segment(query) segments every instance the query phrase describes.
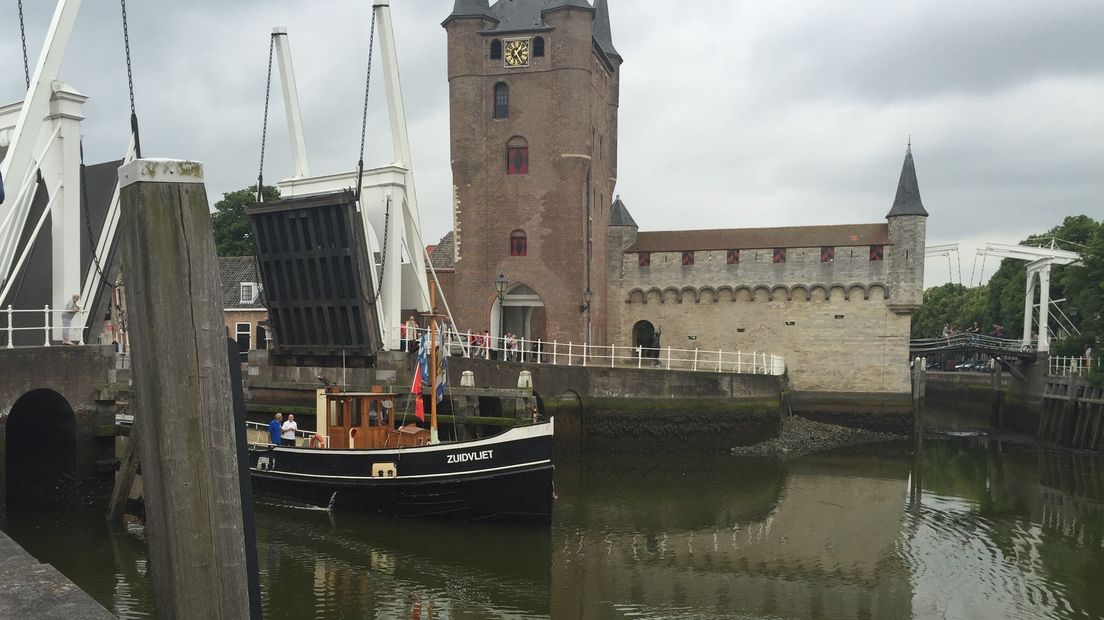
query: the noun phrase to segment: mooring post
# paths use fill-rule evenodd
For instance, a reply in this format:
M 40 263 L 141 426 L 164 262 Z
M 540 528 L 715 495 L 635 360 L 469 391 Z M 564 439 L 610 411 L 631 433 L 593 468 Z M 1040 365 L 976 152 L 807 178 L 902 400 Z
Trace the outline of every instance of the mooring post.
M 924 381 L 925 359 L 917 356 L 914 360 L 911 374 L 912 384 L 912 409 L 914 425 L 914 433 L 918 449 L 922 444 L 923 431 L 922 420 L 922 385 Z
M 1003 388 L 1003 365 L 999 357 L 991 359 L 991 387 L 990 398 L 991 404 L 990 425 L 999 430 L 1003 430 L 1003 401 L 1004 397 Z
M 216 258 L 201 164 L 187 161 L 139 159 L 120 167 L 121 207 L 120 231 L 131 347 L 135 414 L 143 419 L 136 426 L 146 503 L 147 527 L 157 617 L 169 619 L 238 619 L 250 617 L 246 553 L 230 379 Z

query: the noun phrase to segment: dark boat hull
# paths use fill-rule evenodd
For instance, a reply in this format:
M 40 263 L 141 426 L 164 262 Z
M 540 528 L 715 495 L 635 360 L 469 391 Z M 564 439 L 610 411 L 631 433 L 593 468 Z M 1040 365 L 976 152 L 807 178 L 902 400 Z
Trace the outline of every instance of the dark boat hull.
M 552 427 L 550 423 L 516 428 L 489 439 L 392 450 L 337 450 L 281 447 L 255 445 L 250 447 L 251 477 L 255 494 L 309 505 L 381 513 L 399 517 L 425 517 L 462 520 L 550 521 L 553 498 Z

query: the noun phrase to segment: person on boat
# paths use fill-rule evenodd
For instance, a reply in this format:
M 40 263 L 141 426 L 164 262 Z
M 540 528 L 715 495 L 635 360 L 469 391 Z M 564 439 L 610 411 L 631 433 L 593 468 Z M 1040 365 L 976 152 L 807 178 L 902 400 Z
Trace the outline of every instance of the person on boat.
M 293 414 L 289 414 L 286 421 L 282 424 L 282 440 L 281 445 L 290 446 L 294 446 L 295 444 L 296 433 L 298 429 Z
M 418 326 L 414 315 L 411 315 L 405 324 L 406 351 L 412 355 L 418 353 L 418 341 L 419 337 L 418 330 Z
M 274 419 L 270 421 L 268 427 L 270 438 L 270 443 L 277 445 L 281 445 L 281 439 L 283 420 L 282 413 L 278 412 L 274 415 Z

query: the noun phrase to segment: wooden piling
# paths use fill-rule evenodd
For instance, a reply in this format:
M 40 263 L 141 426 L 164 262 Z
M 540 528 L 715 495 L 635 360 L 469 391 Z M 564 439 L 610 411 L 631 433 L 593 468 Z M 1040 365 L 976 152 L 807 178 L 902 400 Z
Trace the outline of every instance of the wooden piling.
M 126 441 L 109 504 L 107 520 L 112 523 L 121 523 L 129 496 L 138 472 L 139 462 L 137 431 L 137 420 L 136 420 Z
M 243 521 L 224 325 L 221 313 L 218 272 L 201 164 L 195 162 L 140 159 L 120 167 L 121 213 L 120 227 L 131 349 L 135 415 L 143 420 L 137 425 L 157 617 L 169 619 L 238 619 L 250 617 Z

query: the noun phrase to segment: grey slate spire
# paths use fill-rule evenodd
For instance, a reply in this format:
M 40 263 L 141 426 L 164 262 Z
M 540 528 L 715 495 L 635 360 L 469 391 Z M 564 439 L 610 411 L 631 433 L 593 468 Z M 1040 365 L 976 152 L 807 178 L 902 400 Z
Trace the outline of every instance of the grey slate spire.
M 485 17 L 491 19 L 496 19 L 488 5 L 488 0 L 455 0 L 453 11 L 445 21 L 446 23 L 451 19 L 467 17 Z
M 913 157 L 911 151 L 911 144 L 908 145 L 894 203 L 891 210 L 888 214 L 887 218 L 902 216 L 920 216 L 925 217 L 929 216 L 922 203 L 918 187 Z
M 608 7 L 606 0 L 594 0 L 595 15 L 593 25 L 593 36 L 603 51 L 609 56 L 622 58 L 613 45 Z
M 639 228 L 637 224 L 632 217 L 618 195 L 611 207 L 609 221 L 609 226 L 627 226 L 635 228 Z

